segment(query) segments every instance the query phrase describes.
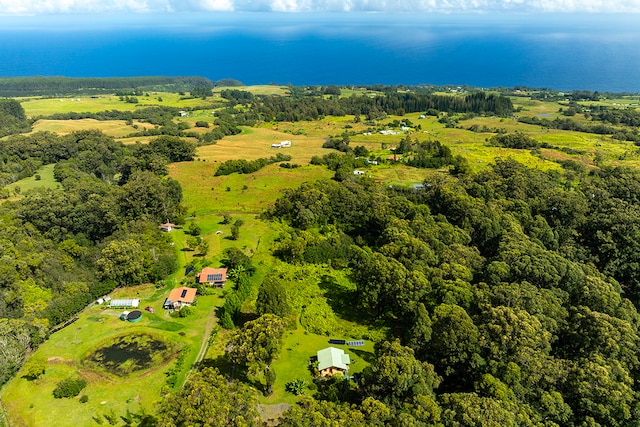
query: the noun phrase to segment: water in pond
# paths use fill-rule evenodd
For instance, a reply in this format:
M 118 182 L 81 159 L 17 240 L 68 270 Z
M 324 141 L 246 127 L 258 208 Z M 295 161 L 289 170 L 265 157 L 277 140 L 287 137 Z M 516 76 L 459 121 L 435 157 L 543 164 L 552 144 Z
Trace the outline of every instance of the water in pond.
M 118 337 L 113 342 L 98 349 L 89 355 L 85 362 L 91 367 L 107 371 L 107 372 L 121 376 L 135 372 L 149 369 L 156 365 L 165 361 L 171 356 L 172 350 L 168 344 L 148 334 L 136 334 Z

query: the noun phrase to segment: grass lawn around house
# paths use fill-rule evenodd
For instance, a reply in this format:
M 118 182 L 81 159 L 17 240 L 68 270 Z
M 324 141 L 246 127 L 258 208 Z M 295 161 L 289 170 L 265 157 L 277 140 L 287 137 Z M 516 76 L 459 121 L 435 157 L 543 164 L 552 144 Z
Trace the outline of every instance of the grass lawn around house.
M 112 293 L 112 298 L 141 298 L 140 309 L 143 313 L 141 322 L 131 323 L 118 319 L 123 309 L 111 309 L 104 305 L 94 305 L 81 312 L 77 321 L 54 334 L 35 351 L 34 356 L 42 356 L 48 360 L 47 370 L 40 379 L 32 381 L 23 378 L 20 373 L 3 389 L 3 398 L 12 426 L 74 426 L 95 424 L 91 417 L 107 414 L 124 415 L 127 410 L 134 412 L 142 410 L 153 413 L 156 402 L 161 398 L 162 392 L 171 389 L 167 384 L 167 373 L 176 363 L 175 356 L 169 360 L 147 370 L 120 377 L 88 369 L 82 364 L 85 357 L 106 342 L 117 336 L 138 333 L 147 333 L 173 345 L 175 355 L 180 348 L 187 348 L 186 357 L 177 376 L 176 387 L 183 383 L 203 344 L 216 325 L 215 309 L 223 303 L 222 290 L 214 290 L 212 295 L 199 296 L 193 314 L 186 318 L 172 317 L 162 306 L 170 288 L 156 289 L 155 285 L 142 285 L 134 287 L 118 289 Z M 55 399 L 51 393 L 56 383 L 68 377 L 79 377 L 86 380 L 88 385 L 79 395 L 88 395 L 88 403 L 80 403 L 79 398 Z M 155 314 L 144 310 L 147 305 L 155 309 Z M 30 396 L 26 400 L 21 396 Z
M 349 347 L 345 345 L 328 344 L 329 338 L 346 339 L 350 341 L 350 337 L 343 336 L 329 337 L 306 332 L 303 327 L 298 324 L 296 329 L 285 333 L 282 350 L 279 358 L 273 362 L 272 367 L 276 374 L 276 380 L 273 387 L 273 393 L 268 397 L 260 396 L 260 402 L 269 404 L 278 403 L 294 403 L 302 398 L 284 390 L 286 383 L 298 379 L 305 380 L 307 387 L 304 394 L 310 395 L 314 393 L 313 387 L 309 387 L 313 382 L 314 378 L 309 365 L 310 358 L 316 355 L 317 351 L 331 346 L 342 349 L 350 356 L 349 375 L 362 372 L 374 360 L 374 342 L 365 339 L 365 347 Z

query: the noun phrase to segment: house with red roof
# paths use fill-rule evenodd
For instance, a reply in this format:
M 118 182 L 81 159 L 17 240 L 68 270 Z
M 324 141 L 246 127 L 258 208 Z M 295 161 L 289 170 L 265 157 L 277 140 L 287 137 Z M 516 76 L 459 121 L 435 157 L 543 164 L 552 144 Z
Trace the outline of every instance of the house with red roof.
M 191 306 L 195 302 L 196 298 L 196 288 L 191 288 L 183 286 L 172 290 L 169 295 L 164 302 L 163 307 L 167 309 L 179 309 L 185 306 Z
M 158 226 L 158 228 L 162 231 L 166 232 L 170 232 L 175 228 L 175 224 L 173 224 L 168 222 Z
M 197 280 L 199 284 L 205 283 L 217 287 L 223 287 L 227 279 L 227 268 L 218 268 L 206 267 L 197 275 Z

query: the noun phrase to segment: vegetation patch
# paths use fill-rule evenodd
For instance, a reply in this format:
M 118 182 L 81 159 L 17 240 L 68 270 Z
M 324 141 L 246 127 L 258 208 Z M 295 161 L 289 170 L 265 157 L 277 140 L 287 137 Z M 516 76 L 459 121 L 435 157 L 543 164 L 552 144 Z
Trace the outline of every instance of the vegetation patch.
M 173 355 L 174 351 L 173 346 L 149 334 L 143 333 L 126 335 L 117 337 L 90 353 L 84 361 L 85 366 L 97 371 L 104 371 L 110 374 L 121 376 L 126 376 L 136 372 L 145 371 L 166 361 Z

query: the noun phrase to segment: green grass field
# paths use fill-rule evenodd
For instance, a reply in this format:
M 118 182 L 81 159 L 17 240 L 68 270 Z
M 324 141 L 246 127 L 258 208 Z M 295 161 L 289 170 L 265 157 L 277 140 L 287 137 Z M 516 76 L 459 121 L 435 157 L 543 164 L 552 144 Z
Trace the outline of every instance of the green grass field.
M 117 290 L 113 293 L 112 298 L 141 298 L 141 308 L 148 306 L 155 308 L 155 315 L 143 310 L 143 320 L 134 324 L 120 320 L 121 310 L 95 305 L 84 310 L 77 321 L 51 336 L 33 355 L 47 358 L 48 363 L 46 372 L 40 379 L 29 381 L 19 375 L 4 388 L 3 401 L 9 414 L 12 426 L 68 426 L 93 425 L 92 417 L 101 417 L 105 414 L 123 415 L 127 410 L 153 412 L 155 403 L 167 388 L 165 372 L 176 362 L 171 360 L 147 371 L 135 373 L 123 378 L 106 375 L 87 369 L 83 365 L 83 359 L 93 350 L 110 337 L 137 332 L 151 333 L 174 345 L 176 349 L 184 347 L 189 348 L 184 364 L 185 369 L 193 364 L 207 333 L 212 331 L 216 322 L 215 307 L 222 305 L 221 291 L 215 291 L 212 295 L 199 297 L 194 313 L 187 318 L 170 317 L 168 312 L 161 308 L 170 288 L 157 289 L 152 285 L 141 286 Z M 88 385 L 82 393 L 90 398 L 87 403 L 80 403 L 79 398 L 63 399 L 54 399 L 52 391 L 56 383 L 70 376 L 79 376 L 87 381 Z M 178 385 L 184 381 L 186 369 L 178 377 Z
M 60 188 L 61 184 L 54 179 L 54 164 L 50 165 L 46 165 L 39 169 L 34 176 L 25 178 L 16 182 L 7 185 L 5 188 L 9 190 L 11 194 L 16 195 L 16 190 L 21 193 L 37 188 Z

